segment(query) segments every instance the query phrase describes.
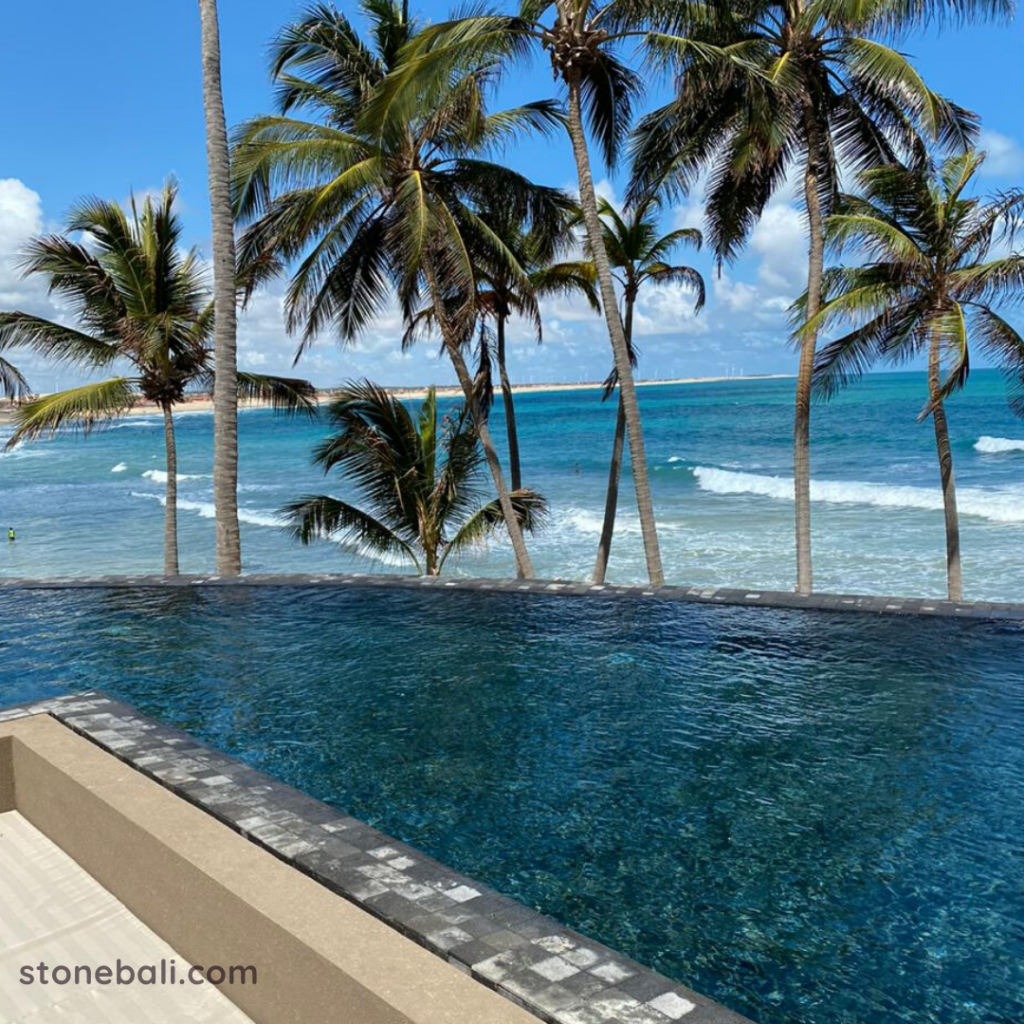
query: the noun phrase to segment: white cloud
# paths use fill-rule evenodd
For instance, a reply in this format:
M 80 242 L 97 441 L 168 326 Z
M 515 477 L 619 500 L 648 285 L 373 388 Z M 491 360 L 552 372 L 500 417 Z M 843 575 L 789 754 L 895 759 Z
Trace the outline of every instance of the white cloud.
M 17 179 L 0 179 L 0 306 L 7 309 L 17 306 L 36 289 L 22 279 L 21 272 L 17 265 L 18 252 L 32 236 L 42 231 L 43 217 L 41 196 Z
M 980 172 L 983 177 L 1013 177 L 1024 173 L 1024 148 L 1013 138 L 989 129 L 983 129 L 980 134 L 980 148 L 986 151 L 987 158 Z

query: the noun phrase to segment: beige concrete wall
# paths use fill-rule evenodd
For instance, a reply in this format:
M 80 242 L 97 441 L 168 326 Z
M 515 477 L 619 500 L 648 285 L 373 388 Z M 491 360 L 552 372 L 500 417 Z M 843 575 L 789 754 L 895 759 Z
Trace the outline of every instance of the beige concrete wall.
M 223 985 L 222 990 L 259 1024 L 536 1024 L 536 1018 L 491 991 L 150 780 L 46 715 L 0 724 L 0 779 L 4 738 L 13 763 L 15 807 L 190 962 L 201 965 L 255 965 L 259 974 L 256 986 Z
M 13 744 L 11 737 L 0 735 L 0 813 L 14 809 L 14 791 L 12 750 Z

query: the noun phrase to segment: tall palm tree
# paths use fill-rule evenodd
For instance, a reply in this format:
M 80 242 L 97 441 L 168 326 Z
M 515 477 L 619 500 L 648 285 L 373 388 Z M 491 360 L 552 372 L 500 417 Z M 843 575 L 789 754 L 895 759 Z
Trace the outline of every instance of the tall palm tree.
M 462 351 L 467 325 L 477 322 L 475 265 L 504 265 L 512 278 L 525 279 L 525 270 L 479 215 L 483 198 L 501 193 L 514 217 L 537 224 L 558 215 L 557 190 L 540 187 L 481 154 L 524 128 L 548 130 L 559 123 L 552 104 L 538 103 L 490 114 L 483 99 L 492 74 L 486 65 L 452 77 L 437 89 L 411 91 L 380 116 L 372 101 L 390 70 L 401 66 L 403 51 L 397 44 L 416 35 L 405 6 L 383 0 L 366 0 L 363 10 L 370 23 L 374 48 L 364 44 L 346 18 L 327 4 L 312 9 L 304 22 L 285 31 L 274 47 L 274 74 L 280 88 L 282 115 L 254 119 L 239 131 L 234 160 L 236 209 L 253 222 L 243 240 L 243 263 L 271 267 L 285 260 L 298 260 L 288 295 L 289 326 L 304 331 L 300 354 L 326 325 L 333 327 L 342 339 L 352 340 L 385 305 L 392 287 L 409 319 L 425 287 L 449 359 L 465 394 L 505 517 L 519 577 L 532 577 L 533 568 L 493 441 Z M 288 115 L 295 109 L 313 115 L 310 121 Z
M 825 240 L 839 250 L 846 246 L 868 261 L 866 265 L 831 269 L 824 274 L 822 309 L 807 321 L 803 331 L 816 333 L 840 321 L 855 323 L 854 329 L 819 351 L 814 368 L 815 386 L 827 397 L 857 378 L 876 360 L 901 363 L 919 356 L 928 359 L 928 400 L 919 418 L 932 417 L 939 465 L 945 518 L 948 595 L 951 600 L 963 599 L 959 528 L 953 461 L 945 405 L 946 399 L 965 385 L 969 374 L 972 343 L 1003 369 L 1009 383 L 1011 407 L 1024 416 L 1024 338 L 993 308 L 1000 303 L 1019 303 L 1024 297 L 1024 255 L 993 256 L 994 241 L 1008 231 L 1011 236 L 1024 212 L 1024 190 L 1014 190 L 992 199 L 965 196 L 985 155 L 971 152 L 949 158 L 936 169 L 924 164 L 911 168 L 895 165 L 865 172 L 862 176 L 863 197 L 842 196 L 833 215 L 825 221 Z
M 218 574 L 232 576 L 241 573 L 241 547 L 237 493 L 238 468 L 237 385 L 236 260 L 233 216 L 231 207 L 229 146 L 223 102 L 217 0 L 199 0 L 204 109 L 212 233 L 214 296 L 217 312 L 214 330 L 214 349 L 219 371 L 214 384 L 214 497 L 216 509 L 216 566 Z
M 720 261 L 734 258 L 768 202 L 793 173 L 800 174 L 808 231 L 807 314 L 811 320 L 820 307 L 823 264 L 823 219 L 836 203 L 841 168 L 857 171 L 919 153 L 921 134 L 961 151 L 975 137 L 976 118 L 930 90 L 906 56 L 882 42 L 901 29 L 949 14 L 961 16 L 1010 10 L 1011 0 L 927 0 L 915 4 L 886 0 L 866 5 L 847 0 L 717 0 L 705 5 L 679 4 L 666 22 L 666 31 L 652 42 L 657 52 L 676 71 L 677 91 L 672 101 L 642 119 L 635 138 L 633 195 L 645 195 L 657 186 L 684 193 L 707 171 L 706 232 Z M 814 332 L 802 332 L 797 380 L 794 425 L 795 532 L 798 592 L 812 591 L 810 483 L 811 379 L 816 342 Z
M 518 15 L 478 14 L 426 30 L 408 45 L 408 61 L 376 99 L 380 107 L 399 100 L 407 86 L 421 81 L 444 81 L 455 67 L 466 67 L 480 61 L 508 61 L 522 59 L 537 45 L 547 53 L 556 77 L 564 87 L 567 106 L 567 124 L 577 170 L 580 205 L 596 273 L 623 404 L 648 576 L 652 585 L 663 585 L 664 577 L 651 494 L 639 407 L 612 271 L 605 250 L 588 137 L 588 128 L 609 167 L 614 165 L 630 127 L 633 105 L 641 90 L 641 80 L 621 59 L 617 50 L 630 36 L 643 43 L 665 13 L 659 0 L 636 0 L 627 4 L 616 0 L 522 0 Z
M 608 201 L 602 201 L 599 209 L 603 222 L 603 236 L 609 261 L 622 294 L 624 330 L 631 361 L 635 362 L 636 352 L 633 342 L 634 310 L 640 290 L 645 284 L 682 284 L 695 293 L 694 312 L 698 313 L 705 303 L 705 287 L 703 277 L 695 268 L 666 262 L 673 249 L 680 244 L 690 244 L 700 249 L 703 235 L 696 229 L 682 228 L 660 235 L 657 212 L 659 204 L 655 197 L 646 197 L 621 215 Z M 617 510 L 626 428 L 626 418 L 620 390 L 603 522 L 593 576 L 595 583 L 603 583 L 606 575 Z M 607 382 L 606 397 L 613 393 L 618 381 L 614 369 Z
M 215 330 L 214 306 L 205 287 L 198 250 L 181 250 L 181 224 L 173 209 L 177 189 L 168 184 L 158 199 L 148 197 L 139 209 L 133 198 L 128 212 L 116 203 L 91 198 L 78 203 L 67 217 L 66 234 L 35 237 L 24 250 L 23 264 L 26 275 L 39 275 L 49 280 L 49 289 L 71 305 L 78 326 L 70 327 L 21 311 L 0 313 L 0 350 L 23 346 L 54 362 L 71 364 L 87 371 L 109 371 L 119 364 L 128 364 L 132 372 L 25 402 L 18 408 L 9 447 L 67 427 L 80 427 L 85 431 L 123 415 L 142 401 L 159 406 L 163 416 L 167 474 L 164 534 L 164 572 L 169 575 L 178 573 L 177 520 L 177 454 L 172 410 L 190 387 L 207 388 L 215 383 L 220 370 L 209 341 Z M 236 394 L 243 398 L 264 400 L 279 408 L 315 414 L 317 397 L 311 385 L 301 380 L 242 373 L 236 376 Z M 87 244 L 70 236 L 87 232 Z
M 307 544 L 318 538 L 337 538 L 342 543 L 386 558 L 409 558 L 419 574 L 439 575 L 448 560 L 494 535 L 505 524 L 501 506 L 497 499 L 481 506 L 476 482 L 482 460 L 472 417 L 464 405 L 439 422 L 435 388 L 430 389 L 416 418 L 404 404 L 374 384 L 366 381 L 348 383 L 326 414 L 335 431 L 316 447 L 313 460 L 327 473 L 338 467 L 358 487 L 365 508 L 328 495 L 306 495 L 281 510 L 296 537 Z M 530 490 L 516 490 L 509 495 L 522 529 L 534 529 L 546 511 L 543 497 Z

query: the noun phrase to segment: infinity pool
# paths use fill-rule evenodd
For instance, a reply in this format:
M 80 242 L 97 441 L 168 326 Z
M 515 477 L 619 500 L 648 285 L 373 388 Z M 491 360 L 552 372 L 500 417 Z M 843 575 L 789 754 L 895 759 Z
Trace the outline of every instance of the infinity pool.
M 1024 1016 L 1024 625 L 704 606 L 663 602 L 387 589 L 240 587 L 191 589 L 26 591 L 0 592 L 0 705 L 82 688 L 101 688 L 352 814 L 766 1024 L 1019 1024 Z

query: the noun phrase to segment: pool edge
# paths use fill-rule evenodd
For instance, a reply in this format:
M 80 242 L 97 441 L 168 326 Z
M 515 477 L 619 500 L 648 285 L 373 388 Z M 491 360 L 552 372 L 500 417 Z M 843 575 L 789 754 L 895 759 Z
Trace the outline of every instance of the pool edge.
M 0 723 L 44 713 L 127 765 L 355 905 L 539 1019 L 549 1024 L 748 1024 L 750 1020 L 611 949 L 450 868 L 415 849 L 175 729 L 96 689 L 0 708 Z
M 560 580 L 522 580 L 480 577 L 426 577 L 402 575 L 353 573 L 349 574 L 248 574 L 236 577 L 209 575 L 164 576 L 153 574 L 33 578 L 0 576 L 0 591 L 111 588 L 307 586 L 312 587 L 360 587 L 449 590 L 658 600 L 700 604 L 878 614 L 1024 621 L 1024 603 L 973 601 L 955 602 L 939 599 L 848 594 L 816 593 L 808 595 L 751 588 L 726 588 L 597 584 Z

